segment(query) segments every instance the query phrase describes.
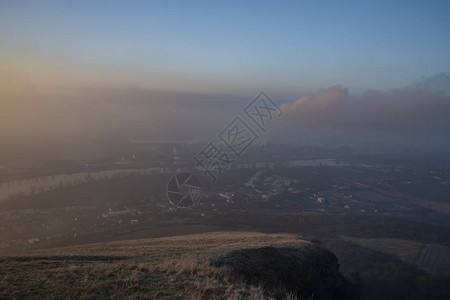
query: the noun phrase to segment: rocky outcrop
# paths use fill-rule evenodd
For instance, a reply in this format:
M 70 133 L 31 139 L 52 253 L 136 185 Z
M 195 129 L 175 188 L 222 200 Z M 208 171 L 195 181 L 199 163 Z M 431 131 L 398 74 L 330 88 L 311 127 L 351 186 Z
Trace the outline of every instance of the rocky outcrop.
M 301 299 L 327 300 L 334 299 L 358 299 L 356 292 L 348 281 L 339 272 L 339 266 L 337 257 L 331 252 L 316 245 L 299 249 L 295 248 L 281 248 L 267 247 L 236 250 L 229 253 L 215 260 L 214 264 L 220 266 L 226 266 L 230 268 L 235 278 L 256 286 L 262 286 L 267 294 L 277 299 L 284 299 L 288 293 Z

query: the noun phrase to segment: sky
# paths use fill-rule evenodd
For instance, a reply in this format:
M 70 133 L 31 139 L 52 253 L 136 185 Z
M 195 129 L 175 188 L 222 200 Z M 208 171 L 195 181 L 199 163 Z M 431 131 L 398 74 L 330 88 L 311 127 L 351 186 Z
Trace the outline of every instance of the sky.
M 285 111 L 284 118 L 263 141 L 304 142 L 307 137 L 311 143 L 330 145 L 374 143 L 406 144 L 450 148 L 450 1 L 427 0 L 391 1 L 104 1 L 48 1 L 0 0 L 0 161 L 3 153 L 21 153 L 25 150 L 36 152 L 38 147 L 49 156 L 71 149 L 72 153 L 79 153 L 83 142 L 88 152 L 97 147 L 109 150 L 108 141 L 121 144 L 132 139 L 199 139 L 214 136 L 262 90 L 271 96 Z
M 114 87 L 127 86 L 162 91 L 218 94 L 255 95 L 260 89 L 291 98 L 339 84 L 356 94 L 372 88 L 387 91 L 405 86 L 416 80 L 439 73 L 450 73 L 450 2 L 433 0 L 385 1 L 16 1 L 1 0 L 0 5 L 0 71 L 4 81 L 3 88 L 10 88 L 15 84 L 20 85 L 22 81 L 40 90 L 93 86 Z

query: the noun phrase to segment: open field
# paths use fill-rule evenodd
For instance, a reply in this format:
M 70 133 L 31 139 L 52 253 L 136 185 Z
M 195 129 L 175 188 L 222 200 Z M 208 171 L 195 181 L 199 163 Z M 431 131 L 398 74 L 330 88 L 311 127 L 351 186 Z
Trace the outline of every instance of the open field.
M 397 201 L 401 200 L 402 197 L 402 193 L 394 191 L 386 191 L 376 190 L 374 191 L 361 191 L 353 192 L 353 196 L 359 197 L 365 199 L 369 201 L 378 202 L 388 202 Z
M 423 269 L 427 271 L 435 273 L 444 272 L 448 272 L 450 269 L 450 247 L 447 247 L 439 245 L 426 244 L 423 248 L 417 260 L 417 265 Z
M 393 255 L 400 258 L 404 258 L 412 262 L 416 261 L 423 246 L 423 243 L 407 240 L 388 238 L 349 238 L 347 237 L 343 239 L 361 246 L 377 251 L 388 254 Z
M 450 203 L 446 202 L 431 201 L 417 196 L 410 196 L 405 198 L 407 199 L 407 200 L 423 208 L 450 215 Z

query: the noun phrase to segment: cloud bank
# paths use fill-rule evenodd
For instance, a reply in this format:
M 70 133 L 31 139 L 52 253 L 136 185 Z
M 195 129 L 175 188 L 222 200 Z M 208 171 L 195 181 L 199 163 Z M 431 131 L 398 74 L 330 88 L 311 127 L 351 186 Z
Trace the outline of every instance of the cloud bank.
M 450 76 L 446 74 L 439 74 L 401 89 L 388 92 L 370 90 L 358 95 L 351 95 L 347 89 L 341 86 L 333 86 L 313 94 L 304 96 L 292 103 L 285 103 L 281 107 L 286 114 L 271 131 L 266 140 L 274 141 L 284 139 L 284 141 L 300 139 L 305 137 L 317 141 L 332 140 L 337 143 L 340 138 L 342 144 L 350 142 L 369 142 L 386 143 L 391 142 L 416 144 L 429 143 L 444 145 L 449 143 L 450 133 Z

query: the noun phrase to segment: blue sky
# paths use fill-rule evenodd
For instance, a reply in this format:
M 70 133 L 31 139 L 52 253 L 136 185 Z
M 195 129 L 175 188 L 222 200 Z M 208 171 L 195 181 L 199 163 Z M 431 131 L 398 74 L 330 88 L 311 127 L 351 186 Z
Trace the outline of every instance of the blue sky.
M 216 93 L 248 93 L 252 95 L 261 90 L 295 95 L 339 84 L 349 88 L 353 92 L 375 89 L 388 90 L 406 85 L 414 80 L 441 72 L 450 73 L 450 1 L 244 1 L 122 1 L 4 1 L 0 1 L 0 72 L 25 77 L 36 85 L 49 86 L 57 85 L 72 86 L 91 84 L 130 85 L 154 89 Z

